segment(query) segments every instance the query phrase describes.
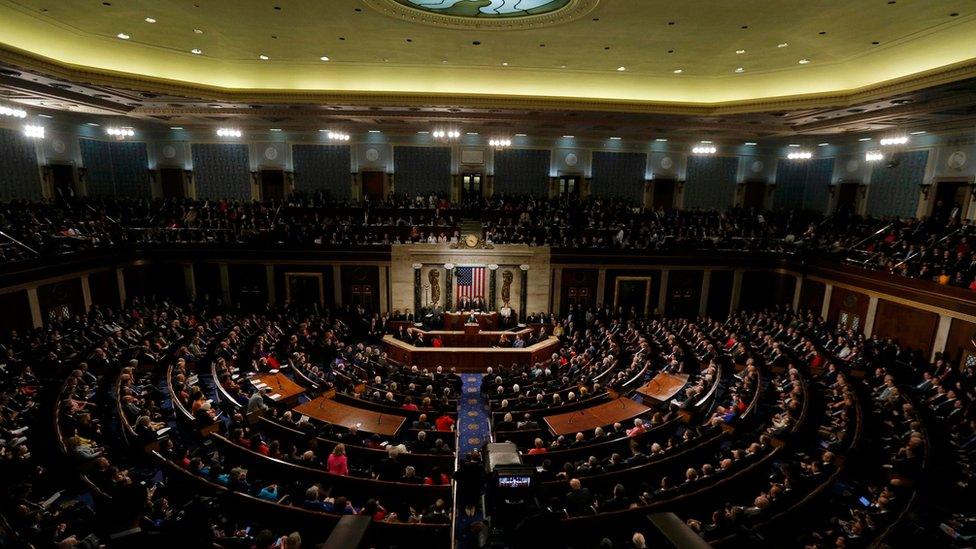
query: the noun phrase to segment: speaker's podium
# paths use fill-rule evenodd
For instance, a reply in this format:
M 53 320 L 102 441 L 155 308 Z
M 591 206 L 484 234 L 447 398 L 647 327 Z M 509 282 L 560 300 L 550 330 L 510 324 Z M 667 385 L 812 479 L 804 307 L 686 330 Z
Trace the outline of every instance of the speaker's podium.
M 463 327 L 464 329 L 464 334 L 467 336 L 476 336 L 480 331 L 480 324 L 476 322 L 466 322 Z
M 528 510 L 535 507 L 538 488 L 537 471 L 535 467 L 523 465 L 516 445 L 509 442 L 503 443 L 487 443 L 485 450 L 486 456 L 485 465 L 488 481 L 486 496 L 487 507 L 492 519 L 493 528 L 490 537 L 497 541 L 504 537 L 504 532 L 513 528 L 525 517 Z M 492 547 L 498 543 L 490 543 Z

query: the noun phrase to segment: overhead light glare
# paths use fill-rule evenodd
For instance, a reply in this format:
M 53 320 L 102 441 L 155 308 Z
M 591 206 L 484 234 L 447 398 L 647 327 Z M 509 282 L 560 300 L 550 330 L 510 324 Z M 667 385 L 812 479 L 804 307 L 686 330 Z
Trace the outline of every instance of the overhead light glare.
M 283 130 L 280 128 L 270 128 L 269 131 L 274 132 L 280 132 Z
M 620 72 L 626 71 L 627 70 L 625 66 L 619 66 L 616 70 Z
M 740 49 L 735 51 L 736 54 L 743 54 L 747 51 L 743 49 Z
M 921 131 L 916 131 L 910 132 L 910 135 L 919 135 L 926 134 L 927 132 L 923 130 Z
M 666 142 L 669 140 L 666 138 L 656 138 L 655 141 L 658 142 Z
M 242 131 L 238 129 L 226 128 L 218 128 L 216 134 L 220 137 L 233 137 L 238 138 L 242 136 Z
M 177 126 L 173 126 L 175 127 L 170 127 L 171 130 L 183 130 L 183 127 Z
M 824 147 L 829 146 L 829 143 L 820 143 L 819 142 L 818 147 Z
M 45 129 L 43 126 L 33 125 L 25 125 L 23 129 L 24 135 L 29 138 L 42 139 L 45 137 Z
M 808 151 L 796 151 L 788 153 L 787 157 L 790 160 L 806 160 L 812 158 L 812 153 Z
M 708 145 L 704 146 L 697 146 L 692 149 L 692 154 L 697 154 L 704 155 L 713 154 L 717 152 L 717 148 L 713 146 Z
M 25 110 L 17 108 L 2 106 L 0 106 L 0 115 L 5 116 L 16 118 L 27 118 L 27 113 Z
M 737 67 L 734 72 L 739 73 L 745 72 L 743 71 L 746 70 L 742 67 Z
M 325 62 L 330 61 L 330 58 L 327 56 L 322 56 L 321 55 L 320 60 Z
M 368 130 L 368 133 L 381 133 L 381 130 Z
M 122 139 L 134 136 L 134 131 L 132 128 L 124 127 L 118 128 L 114 127 L 110 127 L 105 130 L 108 135 Z
M 785 43 L 779 43 L 777 46 L 777 48 L 783 48 L 788 47 L 789 43 L 783 42 Z
M 143 20 L 146 22 L 152 24 L 157 22 L 158 21 L 154 18 L 150 17 L 147 17 Z
M 674 75 L 675 74 L 679 74 L 683 73 L 683 69 L 679 69 L 681 68 L 673 70 Z
M 618 136 L 612 136 L 608 139 L 613 140 L 621 140 L 622 138 Z
M 118 33 L 117 36 L 117 38 L 124 40 L 126 40 L 130 39 L 130 35 L 129 35 L 125 33 Z
M 802 65 L 809 64 L 810 62 L 810 60 L 805 58 L 798 60 L 798 63 Z
M 755 142 L 745 142 L 744 145 L 747 146 L 755 146 L 758 144 Z
M 327 134 L 328 139 L 336 141 L 349 141 L 351 137 L 349 134 L 341 132 L 328 131 Z
M 875 162 L 880 161 L 884 159 L 884 155 L 879 151 L 870 151 L 865 154 L 865 160 L 869 162 Z
M 498 148 L 511 146 L 511 140 L 508 138 L 500 138 L 496 139 L 490 139 L 489 144 L 490 146 Z
M 575 136 L 573 135 L 563 135 L 562 138 L 567 139 L 574 139 Z
M 203 53 L 201 49 L 197 48 L 195 48 L 191 50 L 191 53 L 195 55 L 200 55 Z
M 514 135 L 516 136 L 514 137 L 525 137 L 528 135 L 523 133 L 518 133 Z
M 265 61 L 270 59 L 267 55 L 261 54 L 260 56 L 259 54 L 259 59 Z
M 894 146 L 903 145 L 907 144 L 909 140 L 908 136 L 897 136 L 893 137 L 888 137 L 880 139 L 880 146 Z

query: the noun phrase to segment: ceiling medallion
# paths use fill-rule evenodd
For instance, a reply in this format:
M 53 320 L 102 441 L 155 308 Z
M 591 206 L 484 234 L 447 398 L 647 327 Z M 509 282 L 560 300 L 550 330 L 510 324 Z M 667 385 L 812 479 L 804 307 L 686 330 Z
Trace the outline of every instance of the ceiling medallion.
M 598 0 L 395 0 L 362 0 L 370 7 L 387 15 L 416 23 L 453 28 L 469 28 L 506 30 L 543 27 L 563 23 L 585 16 L 598 4 Z

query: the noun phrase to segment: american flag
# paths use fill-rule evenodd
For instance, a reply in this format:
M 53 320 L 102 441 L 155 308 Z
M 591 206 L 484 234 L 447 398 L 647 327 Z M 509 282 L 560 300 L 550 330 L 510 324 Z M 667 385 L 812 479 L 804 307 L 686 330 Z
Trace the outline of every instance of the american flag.
M 457 267 L 456 272 L 456 294 L 458 299 L 465 297 L 472 298 L 484 296 L 485 288 L 485 267 L 475 267 L 467 266 L 465 267 Z

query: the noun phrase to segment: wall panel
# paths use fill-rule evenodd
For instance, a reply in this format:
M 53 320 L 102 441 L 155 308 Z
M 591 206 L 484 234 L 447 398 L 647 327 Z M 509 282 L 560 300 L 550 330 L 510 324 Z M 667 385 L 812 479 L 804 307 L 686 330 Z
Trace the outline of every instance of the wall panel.
M 881 299 L 878 303 L 874 324 L 873 333 L 883 338 L 889 337 L 897 341 L 901 346 L 922 351 L 927 358 L 931 350 L 938 321 L 938 315 L 927 311 L 923 311 Z
M 549 171 L 551 160 L 551 154 L 549 150 L 528 149 L 505 149 L 494 152 L 494 194 L 529 194 L 539 196 L 547 196 L 549 187 Z
M 623 198 L 631 201 L 640 202 L 643 196 L 647 165 L 647 155 L 642 153 L 611 152 L 595 151 L 592 154 L 592 177 L 590 187 L 590 192 L 592 196 Z
M 339 146 L 325 145 L 295 144 L 292 149 L 294 168 L 294 178 L 296 191 L 307 193 L 321 191 L 333 197 L 344 199 L 350 195 L 350 174 L 351 170 L 350 147 L 345 145 Z
M 10 129 L 0 128 L 0 187 L 0 200 L 23 199 L 37 200 L 41 198 L 41 191 L 40 180 L 34 141 L 23 136 L 21 132 Z
M 251 183 L 248 144 L 217 144 L 195 143 L 191 145 L 193 164 L 193 178 L 197 198 L 210 199 L 251 200 Z
M 877 217 L 886 216 L 915 217 L 920 196 L 920 185 L 924 180 L 928 154 L 927 150 L 895 153 L 891 160 L 891 166 L 886 162 L 878 162 L 873 166 L 867 200 L 867 214 Z
M 430 194 L 446 194 L 450 192 L 451 178 L 451 149 L 446 147 L 417 147 L 399 146 L 394 148 L 395 193 L 403 195 Z
M 738 162 L 738 157 L 712 157 L 695 155 L 688 158 L 686 182 L 684 186 L 684 208 L 689 209 L 728 210 L 734 203 Z

